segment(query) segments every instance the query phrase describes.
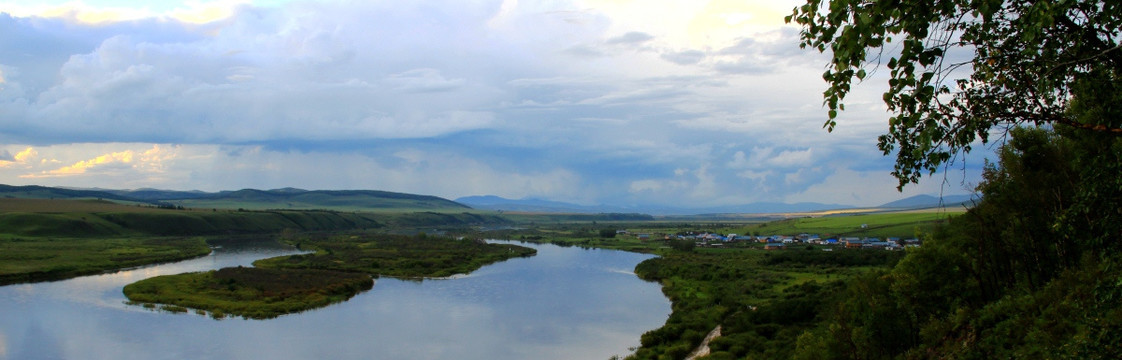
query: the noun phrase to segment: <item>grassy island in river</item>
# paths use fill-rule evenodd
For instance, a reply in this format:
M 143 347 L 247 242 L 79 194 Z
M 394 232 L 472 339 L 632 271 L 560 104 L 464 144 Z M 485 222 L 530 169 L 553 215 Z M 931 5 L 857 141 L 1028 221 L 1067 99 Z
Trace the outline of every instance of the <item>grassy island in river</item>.
M 317 249 L 316 253 L 271 258 L 255 261 L 254 266 L 272 268 L 335 270 L 407 278 L 442 277 L 471 272 L 487 264 L 515 257 L 533 256 L 537 250 L 519 246 L 502 244 L 488 244 L 480 240 L 457 240 L 449 238 L 420 235 L 414 236 L 392 235 L 364 235 L 336 235 L 302 240 L 296 243 L 297 247 Z
M 383 275 L 410 278 L 441 277 L 470 272 L 489 263 L 535 254 L 537 250 L 512 245 L 492 244 L 474 240 L 457 240 L 443 237 L 359 234 L 355 235 L 335 235 L 301 239 L 296 243 L 299 247 L 316 249 L 317 253 L 276 257 L 255 262 L 256 268 L 225 268 L 215 271 L 161 276 L 140 281 L 126 286 L 123 291 L 130 301 L 150 307 L 160 304 L 162 309 L 177 312 L 191 308 L 201 313 L 209 311 L 212 317 L 221 318 L 227 315 L 258 319 L 269 318 L 319 307 L 346 300 L 358 293 L 371 288 L 373 284 L 372 276 Z
M 373 288 L 373 279 L 367 274 L 319 270 L 307 270 L 297 271 L 243 267 L 233 267 L 218 270 L 153 277 L 127 285 L 123 291 L 132 302 L 147 304 L 163 303 L 163 309 L 175 312 L 186 312 L 188 308 L 211 312 L 212 317 L 221 318 L 227 314 L 243 316 L 247 318 L 264 319 L 324 306 L 349 299 L 358 293 Z

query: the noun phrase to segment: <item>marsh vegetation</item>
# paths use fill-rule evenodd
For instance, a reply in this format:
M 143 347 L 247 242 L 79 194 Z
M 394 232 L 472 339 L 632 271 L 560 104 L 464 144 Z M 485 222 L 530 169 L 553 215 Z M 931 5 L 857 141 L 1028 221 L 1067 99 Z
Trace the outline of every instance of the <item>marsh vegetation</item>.
M 159 276 L 128 285 L 122 290 L 132 303 L 154 307 L 158 304 L 165 310 L 193 309 L 209 311 L 212 317 L 237 316 L 256 319 L 264 319 L 324 306 L 347 299 L 374 286 L 372 277 L 385 276 L 419 279 L 429 277 L 444 277 L 471 272 L 487 264 L 515 257 L 533 256 L 537 250 L 508 244 L 490 244 L 480 241 L 422 235 L 410 236 L 360 233 L 352 234 L 318 235 L 289 240 L 300 248 L 315 249 L 314 253 L 275 257 L 254 262 L 255 268 L 236 267 L 207 272 Z

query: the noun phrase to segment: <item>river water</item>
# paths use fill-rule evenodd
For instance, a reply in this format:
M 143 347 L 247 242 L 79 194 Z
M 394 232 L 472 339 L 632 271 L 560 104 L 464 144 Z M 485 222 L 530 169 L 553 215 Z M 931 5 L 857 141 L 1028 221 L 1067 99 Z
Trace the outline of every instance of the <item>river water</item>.
M 638 346 L 640 334 L 663 325 L 671 309 L 658 284 L 641 281 L 630 271 L 650 255 L 608 250 L 566 248 L 549 245 L 520 244 L 538 249 L 538 255 L 488 265 L 468 275 L 451 279 L 416 281 L 379 278 L 372 289 L 342 303 L 267 320 L 215 319 L 194 314 L 172 314 L 124 304 L 123 285 L 153 276 L 249 264 L 256 259 L 295 253 L 291 249 L 255 246 L 226 246 L 203 258 L 54 282 L 0 286 L 0 359 L 484 359 L 602 359 L 630 353 L 629 348 Z

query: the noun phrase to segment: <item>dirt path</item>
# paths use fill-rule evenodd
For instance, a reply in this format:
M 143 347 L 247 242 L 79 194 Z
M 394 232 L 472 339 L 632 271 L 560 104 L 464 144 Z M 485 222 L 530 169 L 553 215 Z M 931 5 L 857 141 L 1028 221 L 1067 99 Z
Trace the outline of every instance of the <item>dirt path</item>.
M 710 354 L 710 350 L 709 346 L 710 341 L 717 337 L 721 336 L 721 327 L 722 326 L 718 325 L 706 336 L 698 347 L 685 358 L 685 360 L 693 360 L 700 357 L 706 356 Z

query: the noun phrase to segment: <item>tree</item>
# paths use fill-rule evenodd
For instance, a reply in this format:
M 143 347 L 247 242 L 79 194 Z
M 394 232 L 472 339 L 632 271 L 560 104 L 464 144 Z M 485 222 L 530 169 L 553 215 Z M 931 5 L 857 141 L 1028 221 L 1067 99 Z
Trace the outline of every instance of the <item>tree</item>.
M 1021 1 L 987 0 L 906 0 L 884 1 L 856 0 L 809 0 L 785 20 L 802 25 L 801 46 L 833 53 L 830 65 L 822 76 L 828 85 L 823 98 L 829 114 L 823 127 L 832 132 L 838 112 L 844 110 L 843 101 L 855 81 L 860 82 L 883 64 L 889 69 L 888 89 L 882 96 L 891 113 L 888 131 L 879 137 L 878 147 L 886 155 L 897 152 L 893 174 L 899 181 L 899 188 L 918 181 L 924 172 L 933 173 L 958 154 L 969 152 L 976 141 L 988 142 L 992 134 L 1005 135 L 1005 131 L 1019 125 L 1064 125 L 1087 132 L 1122 136 L 1122 111 L 1120 77 L 1122 73 L 1122 2 L 1081 0 Z M 1068 111 L 1073 107 L 1082 108 L 1077 112 Z

